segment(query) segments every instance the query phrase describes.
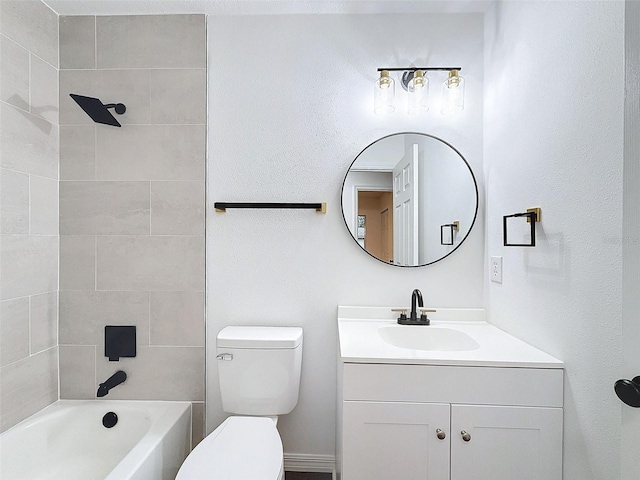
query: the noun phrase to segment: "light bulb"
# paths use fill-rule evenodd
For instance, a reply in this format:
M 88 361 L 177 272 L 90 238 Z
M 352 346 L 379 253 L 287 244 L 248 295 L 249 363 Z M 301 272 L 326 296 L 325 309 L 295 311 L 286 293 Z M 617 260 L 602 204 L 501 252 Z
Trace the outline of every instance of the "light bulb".
M 443 84 L 442 113 L 448 115 L 458 113 L 464 109 L 464 78 L 459 76 L 457 70 L 451 70 L 448 77 Z
M 416 70 L 413 77 L 407 86 L 408 96 L 408 113 L 414 115 L 424 113 L 429 110 L 429 83 L 428 78 L 424 76 L 424 72 L 421 70 Z
M 385 70 L 380 72 L 380 77 L 376 80 L 374 88 L 374 113 L 380 115 L 385 115 L 394 112 L 395 108 L 394 104 L 395 90 L 395 82 L 389 75 L 389 71 Z

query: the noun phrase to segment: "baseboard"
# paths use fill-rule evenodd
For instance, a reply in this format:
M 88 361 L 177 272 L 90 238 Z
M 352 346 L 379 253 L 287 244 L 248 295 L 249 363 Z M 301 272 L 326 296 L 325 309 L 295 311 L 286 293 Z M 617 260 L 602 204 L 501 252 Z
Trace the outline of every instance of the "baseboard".
M 284 453 L 284 465 L 285 471 L 298 472 L 308 472 L 312 473 L 316 472 L 321 473 L 333 473 L 335 469 L 335 456 L 331 455 L 312 455 L 302 454 Z

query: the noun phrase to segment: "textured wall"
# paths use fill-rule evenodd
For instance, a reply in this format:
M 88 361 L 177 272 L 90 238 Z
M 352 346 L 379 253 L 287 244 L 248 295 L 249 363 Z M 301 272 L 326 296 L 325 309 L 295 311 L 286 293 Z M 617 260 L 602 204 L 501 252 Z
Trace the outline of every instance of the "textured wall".
M 194 436 L 197 441 L 203 434 L 204 394 L 204 206 L 206 95 L 205 17 L 201 15 L 60 17 L 60 327 L 60 394 L 62 398 L 95 398 L 97 385 L 121 368 L 129 375 L 127 381 L 110 392 L 107 399 L 190 400 L 194 406 Z M 137 357 L 110 363 L 104 355 L 104 325 L 137 325 Z M 69 92 L 100 98 L 104 103 L 123 102 L 127 108 L 125 115 L 116 115 L 123 128 L 95 124 L 69 97 Z
M 622 267 L 622 197 L 624 65 L 624 2 L 501 2 L 487 18 L 486 31 L 485 160 L 485 183 L 487 187 L 487 255 L 503 255 L 503 284 L 489 283 L 487 288 L 491 322 L 566 362 L 565 400 L 564 473 L 566 479 L 596 480 L 620 478 L 620 406 L 612 387 L 621 367 Z M 538 227 L 536 248 L 502 247 L 502 216 L 538 206 L 542 208 L 542 221 Z
M 294 412 L 281 418 L 279 425 L 288 459 L 319 455 L 318 461 L 331 461 L 334 455 L 336 384 L 336 321 L 338 305 L 408 305 L 412 289 L 421 288 L 427 305 L 437 307 L 482 307 L 483 298 L 483 220 L 479 221 L 467 241 L 453 256 L 431 266 L 419 268 L 397 268 L 374 260 L 355 243 L 344 224 L 340 207 L 341 186 L 348 167 L 359 152 L 376 139 L 395 132 L 418 131 L 438 136 L 458 148 L 480 178 L 482 169 L 483 16 L 478 14 L 440 15 L 417 14 L 413 15 L 351 15 L 225 16 L 209 17 L 209 85 L 208 210 L 212 213 L 214 201 L 328 201 L 327 215 L 306 211 L 267 211 L 235 210 L 209 214 L 207 227 L 208 337 L 208 432 L 224 418 L 220 403 L 215 355 L 215 335 L 227 324 L 301 325 L 305 332 L 300 400 Z M 466 109 L 458 117 L 442 117 L 436 103 L 426 117 L 410 118 L 401 102 L 395 115 L 384 119 L 373 115 L 373 87 L 378 67 L 411 65 L 460 65 L 467 80 Z M 433 76 L 431 90 L 434 103 L 438 101 L 444 74 Z M 399 103 L 404 92 L 398 87 Z
M 638 346 L 640 335 L 640 169 L 640 3 L 630 0 L 625 0 L 625 75 L 626 91 L 625 102 L 624 181 L 623 243 L 623 332 L 624 364 L 616 379 L 621 378 L 631 379 L 640 374 L 640 357 Z M 621 480 L 637 480 L 639 475 L 637 467 L 638 449 L 640 442 L 640 412 L 636 409 L 621 404 L 622 414 L 622 424 L 621 447 L 622 457 Z
M 0 431 L 5 430 L 58 399 L 58 350 L 57 346 L 58 296 L 58 28 L 57 15 L 39 0 L 4 1 L 0 2 L 0 312 Z

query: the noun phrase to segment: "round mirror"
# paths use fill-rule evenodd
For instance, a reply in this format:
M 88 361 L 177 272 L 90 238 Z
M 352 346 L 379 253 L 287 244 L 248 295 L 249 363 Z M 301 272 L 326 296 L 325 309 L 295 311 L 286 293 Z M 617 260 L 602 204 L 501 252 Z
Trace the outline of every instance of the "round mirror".
M 361 248 L 380 261 L 399 266 L 422 266 L 431 264 L 448 256 L 465 241 L 475 222 L 478 206 L 478 191 L 475 177 L 464 157 L 453 147 L 439 138 L 422 133 L 399 133 L 384 137 L 367 146 L 355 159 L 346 174 L 342 189 L 342 210 L 345 223 L 351 235 Z

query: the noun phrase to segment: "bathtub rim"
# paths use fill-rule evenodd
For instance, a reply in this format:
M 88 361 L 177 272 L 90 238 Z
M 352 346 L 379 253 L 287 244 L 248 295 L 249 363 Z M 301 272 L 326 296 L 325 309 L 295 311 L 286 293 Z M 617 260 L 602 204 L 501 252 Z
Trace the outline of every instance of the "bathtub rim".
M 52 414 L 62 414 L 64 410 L 85 405 L 93 407 L 99 406 L 104 408 L 105 412 L 117 410 L 118 406 L 124 407 L 147 406 L 153 409 L 155 413 L 150 413 L 152 420 L 148 429 L 139 440 L 111 470 L 104 480 L 113 480 L 127 478 L 127 475 L 141 467 L 144 462 L 174 426 L 186 415 L 189 434 L 187 455 L 192 450 L 192 403 L 188 401 L 154 400 L 86 399 L 82 400 L 70 399 L 59 399 L 23 420 L 0 434 L 0 437 L 12 436 L 14 432 L 32 427 Z

